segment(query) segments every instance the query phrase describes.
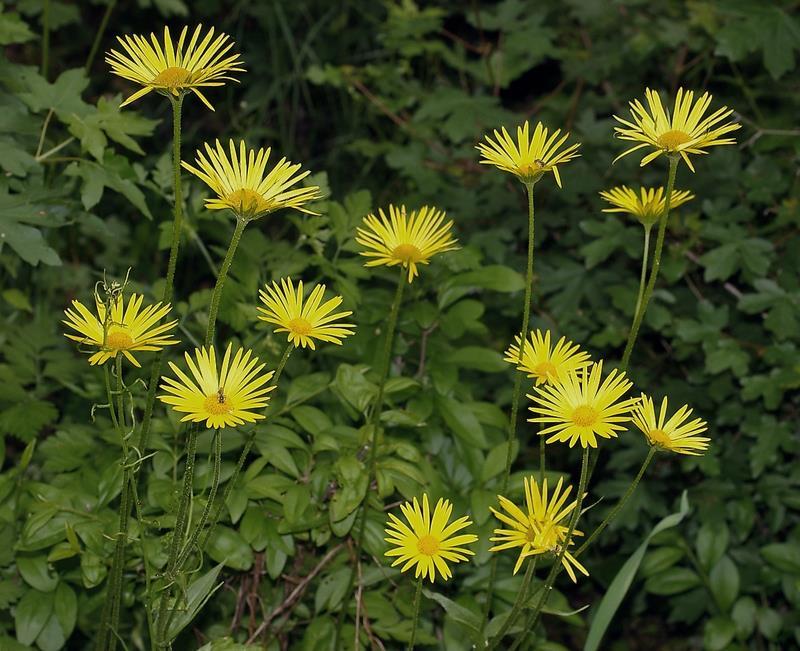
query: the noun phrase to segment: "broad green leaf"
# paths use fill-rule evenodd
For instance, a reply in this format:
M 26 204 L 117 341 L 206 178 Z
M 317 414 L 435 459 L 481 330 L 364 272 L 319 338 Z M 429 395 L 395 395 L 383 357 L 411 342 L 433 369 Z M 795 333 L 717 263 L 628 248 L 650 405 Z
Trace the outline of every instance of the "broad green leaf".
M 450 397 L 437 395 L 436 403 L 445 422 L 455 435 L 468 445 L 474 446 L 480 449 L 485 449 L 488 445 L 482 426 L 468 405 L 462 404 Z
M 253 562 L 253 550 L 240 533 L 228 527 L 217 525 L 214 529 L 209 539 L 206 550 L 209 556 L 218 563 L 237 570 L 244 571 L 251 569 Z
M 605 633 L 634 579 L 652 538 L 661 532 L 674 527 L 681 523 L 689 512 L 688 493 L 684 491 L 681 498 L 679 511 L 663 518 L 660 522 L 656 524 L 640 545 L 624 564 L 612 581 L 592 616 L 591 623 L 584 646 L 584 651 L 597 651 Z
M 729 611 L 739 594 L 740 579 L 738 569 L 729 556 L 725 555 L 714 565 L 709 575 L 710 586 L 714 596 L 721 610 L 726 613 Z
M 767 545 L 761 548 L 761 554 L 767 562 L 781 572 L 786 572 L 800 576 L 800 544 L 792 542 L 790 543 L 775 543 Z
M 44 592 L 50 592 L 54 590 L 58 584 L 59 580 L 57 575 L 51 575 L 45 555 L 26 555 L 18 555 L 16 559 L 18 569 L 24 580 L 35 589 Z
M 175 639 L 180 632 L 193 621 L 197 614 L 216 591 L 221 587 L 222 583 L 218 583 L 218 577 L 223 565 L 220 563 L 190 584 L 186 592 L 186 599 L 185 608 L 179 609 L 177 615 L 171 622 L 168 633 L 170 640 Z
M 720 651 L 726 649 L 735 636 L 736 630 L 734 623 L 727 617 L 722 616 L 718 616 L 709 620 L 706 624 L 704 630 L 704 648 L 709 651 Z
M 53 611 L 54 597 L 54 592 L 40 592 L 36 590 L 28 590 L 16 606 L 14 620 L 17 639 L 21 644 L 32 644 L 40 634 L 48 622 Z

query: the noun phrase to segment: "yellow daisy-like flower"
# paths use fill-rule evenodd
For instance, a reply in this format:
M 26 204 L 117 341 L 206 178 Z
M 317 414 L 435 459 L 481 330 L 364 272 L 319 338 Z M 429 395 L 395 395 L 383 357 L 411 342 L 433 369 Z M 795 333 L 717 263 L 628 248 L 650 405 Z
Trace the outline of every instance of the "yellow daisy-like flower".
M 451 235 L 452 220 L 445 223 L 445 212 L 432 207 L 424 206 L 417 211 L 413 211 L 407 216 L 405 206 L 396 207 L 390 204 L 388 218 L 381 208 L 379 211 L 380 219 L 373 214 L 369 214 L 364 218 L 363 227 L 357 229 L 356 241 L 368 250 L 359 253 L 372 259 L 364 264 L 368 267 L 383 265 L 391 266 L 400 265 L 408 269 L 408 281 L 410 284 L 418 274 L 417 264 L 429 264 L 430 258 L 439 253 L 457 249 L 457 242 Z
M 577 151 L 581 143 L 574 143 L 559 151 L 569 136 L 569 132 L 560 137 L 561 129 L 556 130 L 548 138 L 548 130 L 540 122 L 536 125 L 532 139 L 529 133 L 529 125 L 527 121 L 522 126 L 517 128 L 517 142 L 515 142 L 504 127 L 500 131 L 494 130 L 495 141 L 488 136 L 485 137 L 486 143 L 479 143 L 476 147 L 484 157 L 479 163 L 493 165 L 499 169 L 514 174 L 524 183 L 536 183 L 546 172 L 552 172 L 559 187 L 562 187 L 558 166 L 580 156 Z
M 663 187 L 653 188 L 641 187 L 638 195 L 634 190 L 623 185 L 615 187 L 610 190 L 600 192 L 600 196 L 614 207 L 606 208 L 602 212 L 611 213 L 627 213 L 632 215 L 645 226 L 651 226 L 660 219 L 666 209 L 666 195 Z M 670 208 L 674 209 L 695 198 L 691 192 L 673 190 L 671 197 Z
M 385 531 L 387 535 L 386 541 L 394 547 L 384 554 L 390 557 L 396 557 L 391 567 L 402 564 L 401 573 L 416 565 L 415 578 L 422 577 L 434 581 L 437 571 L 446 582 L 452 575 L 448 562 L 455 563 L 466 561 L 474 552 L 462 546 L 478 541 L 478 536 L 471 534 L 454 535 L 473 523 L 465 516 L 449 523 L 453 506 L 448 500 L 439 499 L 431 516 L 427 493 L 422 495 L 422 508 L 417 500 L 399 505 L 408 525 L 390 512 Z
M 89 363 L 93 365 L 101 364 L 121 353 L 136 367 L 141 367 L 132 352 L 158 351 L 165 346 L 180 343 L 167 333 L 177 325 L 177 319 L 159 325 L 155 325 L 169 313 L 172 305 L 152 304 L 142 309 L 143 295 L 131 294 L 126 307 L 124 297 L 119 293 L 111 306 L 110 315 L 106 310 L 106 306 L 97 294 L 95 294 L 97 317 L 77 299 L 72 301 L 72 309 L 65 309 L 66 320 L 62 322 L 81 335 L 65 334 L 69 339 L 100 349 L 89 357 Z
M 245 141 L 240 141 L 238 151 L 233 140 L 229 140 L 229 157 L 218 139 L 213 147 L 205 142 L 205 154 L 198 149 L 196 153 L 196 167 L 184 161 L 181 163 L 184 168 L 204 181 L 218 197 L 206 200 L 205 207 L 210 210 L 230 209 L 240 218 L 249 220 L 283 208 L 293 208 L 308 214 L 318 214 L 304 207 L 305 203 L 321 198 L 320 188 L 316 186 L 289 189 L 309 175 L 309 171 L 298 173 L 302 165 L 292 163 L 283 158 L 265 175 L 266 167 L 272 149 L 247 150 Z
M 527 557 L 547 553 L 559 554 L 564 543 L 569 529 L 569 516 L 575 509 L 577 501 L 566 503 L 572 490 L 571 485 L 562 492 L 563 478 L 560 479 L 552 495 L 548 495 L 547 479 L 544 480 L 541 492 L 535 477 L 524 478 L 527 514 L 510 500 L 502 496 L 497 497 L 506 514 L 489 507 L 497 519 L 511 528 L 509 529 L 494 529 L 494 535 L 489 541 L 499 543 L 489 550 L 498 551 L 520 547 L 520 553 L 514 568 L 514 575 L 518 572 Z M 562 559 L 562 564 L 572 580 L 576 582 L 575 569 L 587 576 L 589 571 L 567 550 Z M 573 537 L 583 535 L 581 531 L 573 530 Z
M 708 147 L 735 144 L 735 140 L 723 136 L 739 129 L 742 125 L 733 122 L 721 123 L 734 112 L 725 106 L 704 117 L 713 97 L 706 92 L 695 102 L 693 91 L 678 90 L 673 110 L 671 114 L 663 108 L 659 94 L 649 88 L 645 91 L 648 109 L 638 99 L 630 102 L 632 122 L 616 116 L 613 117 L 624 126 L 615 128 L 616 135 L 621 139 L 639 143 L 619 155 L 615 161 L 639 149 L 648 148 L 654 149 L 642 159 L 640 166 L 644 166 L 662 154 L 681 157 L 690 169 L 695 172 L 688 154 L 706 154 Z
M 658 417 L 656 417 L 653 399 L 642 393 L 641 400 L 633 413 L 633 422 L 646 436 L 651 446 L 680 454 L 699 456 L 708 449 L 710 439 L 699 435 L 707 431 L 707 423 L 698 417 L 687 423 L 693 411 L 686 404 L 667 420 L 667 410 L 668 402 L 666 396 L 662 401 Z
M 107 53 L 106 61 L 111 67 L 114 74 L 144 86 L 123 102 L 121 106 L 127 105 L 154 90 L 166 95 L 178 96 L 190 91 L 195 93 L 208 108 L 213 111 L 213 107 L 199 89 L 205 87 L 223 86 L 225 81 L 237 81 L 228 74 L 245 71 L 239 54 L 227 54 L 234 44 L 226 34 L 219 34 L 215 39 L 213 26 L 201 39 L 202 25 L 197 25 L 185 48 L 188 27 L 183 27 L 177 44 L 173 44 L 168 27 L 164 28 L 163 46 L 152 32 L 149 43 L 145 36 L 137 35 L 116 38 L 126 53 L 111 50 Z
M 355 324 L 336 322 L 351 315 L 352 311 L 332 312 L 341 305 L 343 298 L 338 295 L 322 304 L 326 285 L 316 285 L 304 303 L 304 288 L 302 280 L 294 287 L 291 278 L 284 278 L 259 291 L 260 299 L 266 307 L 258 307 L 259 319 L 279 326 L 275 332 L 287 332 L 290 343 L 315 350 L 315 339 L 340 345 L 345 337 L 354 334 Z
M 551 435 L 546 442 L 568 442 L 571 448 L 579 441 L 582 447 L 597 447 L 597 437 L 606 438 L 616 437 L 618 432 L 627 429 L 622 425 L 631 421 L 631 413 L 638 402 L 639 398 L 622 399 L 623 395 L 631 388 L 632 384 L 625 375 L 614 370 L 602 381 L 602 360 L 564 379 L 560 383 L 533 388 L 537 395 L 527 395 L 535 404 L 528 409 L 539 417 L 527 419 L 531 422 L 552 424 L 539 432 L 543 436 Z
M 261 420 L 265 416 L 251 410 L 267 407 L 269 399 L 268 395 L 276 386 L 266 386 L 275 372 L 262 373 L 265 364 L 258 364 L 258 358 L 251 355 L 252 351 L 239 348 L 231 360 L 232 346 L 229 344 L 219 369 L 213 345 L 208 350 L 204 347 L 195 350 L 195 361 L 187 352 L 184 357 L 195 381 L 190 378 L 173 363 L 168 364 L 178 379 L 162 376 L 163 383 L 160 388 L 168 394 L 158 396 L 161 401 L 172 406 L 175 411 L 188 414 L 181 421 L 205 422 L 206 427 L 217 429 Z
M 505 354 L 505 361 L 512 364 L 516 365 L 517 369 L 526 373 L 529 378 L 534 378 L 537 386 L 547 382 L 552 383 L 560 382 L 569 375 L 590 364 L 590 358 L 587 352 L 580 351 L 579 346 L 561 337 L 553 348 L 551 344 L 551 334 L 549 330 L 543 333 L 538 329 L 530 332 L 530 339 L 525 340 L 523 354 L 521 362 L 519 349 L 520 337 L 515 335 L 515 344 L 510 345 Z

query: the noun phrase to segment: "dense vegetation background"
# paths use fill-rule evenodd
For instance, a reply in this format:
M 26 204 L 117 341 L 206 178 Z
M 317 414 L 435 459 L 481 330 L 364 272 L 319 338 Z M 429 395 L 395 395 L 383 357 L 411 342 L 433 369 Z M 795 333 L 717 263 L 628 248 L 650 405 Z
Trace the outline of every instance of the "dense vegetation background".
M 306 650 L 327 649 L 339 608 L 347 609 L 350 641 L 357 602 L 345 593 L 350 565 L 347 536 L 363 492 L 362 413 L 375 392 L 373 368 L 392 291 L 388 273 L 364 270 L 353 240 L 354 227 L 367 212 L 390 202 L 434 203 L 452 216 L 463 250 L 438 258 L 414 284 L 401 315 L 375 499 L 388 505 L 425 490 L 455 499 L 457 511 L 471 511 L 482 538 L 475 564 L 460 566 L 453 582 L 433 589 L 443 597 L 427 606 L 420 641 L 446 650 L 469 648 L 470 611 L 478 613 L 488 572 L 489 513 L 504 460 L 504 430 L 513 372 L 499 357 L 519 327 L 526 222 L 523 189 L 513 178 L 478 165 L 474 145 L 489 129 L 530 119 L 570 130 L 583 145 L 581 159 L 562 167 L 563 191 L 549 179 L 538 185 L 533 327 L 552 328 L 612 363 L 620 357 L 636 296 L 641 229 L 631 221 L 602 213 L 598 191 L 620 183 L 662 185 L 665 165 L 639 166 L 635 155 L 611 165 L 623 145 L 612 137 L 612 119 L 648 86 L 672 94 L 679 86 L 708 91 L 738 112 L 740 143 L 695 160 L 696 175 L 681 167 L 676 187 L 698 195 L 672 217 L 661 274 L 630 369 L 638 388 L 691 405 L 710 423 L 711 450 L 696 461 L 660 455 L 628 507 L 584 560 L 592 576 L 571 587 L 562 578 L 563 612 L 589 605 L 581 614 L 546 616 L 543 638 L 528 648 L 581 649 L 597 601 L 616 572 L 659 518 L 676 510 L 684 489 L 692 511 L 680 525 L 656 537 L 603 646 L 609 649 L 788 649 L 800 644 L 800 479 L 798 425 L 800 282 L 798 139 L 800 22 L 795 0 L 463 2 L 141 0 L 115 3 L 23 0 L 5 5 L 0 16 L 0 253 L 0 433 L 4 438 L 0 502 L 0 648 L 86 649 L 102 603 L 120 482 L 118 443 L 103 411 L 90 412 L 102 393 L 100 376 L 62 335 L 62 311 L 75 296 L 86 302 L 103 274 L 122 279 L 131 266 L 131 288 L 160 297 L 170 219 L 169 104 L 153 95 L 118 111 L 131 86 L 110 75 L 102 56 L 116 36 L 202 22 L 232 34 L 248 70 L 239 83 L 208 93 L 216 113 L 189 99 L 184 112 L 184 160 L 206 139 L 241 137 L 305 164 L 330 198 L 318 204 L 319 218 L 279 213 L 248 227 L 219 313 L 222 338 L 238 338 L 275 365 L 284 343 L 254 319 L 257 286 L 284 275 L 329 283 L 354 312 L 359 333 L 343 345 L 293 355 L 282 380 L 277 415 L 257 436 L 257 450 L 211 544 L 209 564 L 224 560 L 223 586 L 182 635 L 181 648 L 192 649 L 222 637 Z M 201 337 L 214 273 L 232 231 L 231 220 L 202 208 L 205 189 L 195 179 L 185 181 L 188 218 L 176 289 L 181 338 L 188 347 Z M 363 644 L 393 648 L 408 637 L 412 582 L 384 567 L 381 517 L 370 520 L 366 546 L 377 562 L 360 567 L 369 633 Z M 586 529 L 612 506 L 646 453 L 643 439 L 633 432 L 605 444 L 590 492 Z M 152 535 L 167 534 L 179 463 L 176 421 L 160 418 L 145 499 Z M 129 648 L 138 648 L 144 625 L 138 588 L 125 593 L 124 636 Z M 524 424 L 513 480 L 537 466 L 534 429 Z M 511 602 L 522 577 L 511 578 L 512 557 L 501 559 L 499 597 Z M 577 475 L 577 454 L 552 447 L 549 467 Z M 244 438 L 230 431 L 222 477 L 229 477 Z M 141 585 L 141 568 L 134 553 L 127 570 L 128 586 Z M 208 483 L 205 456 L 195 483 L 199 493 Z

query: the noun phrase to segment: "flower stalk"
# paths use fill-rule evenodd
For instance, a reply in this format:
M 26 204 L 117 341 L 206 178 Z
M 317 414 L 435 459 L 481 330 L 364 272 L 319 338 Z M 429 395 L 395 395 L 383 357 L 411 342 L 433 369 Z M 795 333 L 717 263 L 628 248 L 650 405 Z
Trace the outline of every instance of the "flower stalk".
M 534 189 L 535 181 L 529 181 L 525 184 L 528 200 L 528 244 L 524 302 L 523 309 L 522 329 L 520 339 L 518 366 L 522 364 L 528 333 L 532 296 L 534 249 Z M 503 476 L 501 493 L 506 493 L 511 472 L 513 443 L 516 438 L 516 433 L 519 407 L 522 396 L 522 381 L 525 372 L 516 369 L 508 431 L 506 461 Z M 491 609 L 492 597 L 496 580 L 497 566 L 497 557 L 493 556 L 491 563 L 490 574 L 482 623 L 482 629 L 486 627 Z M 541 439 L 540 454 L 540 465 L 542 478 L 544 474 L 545 457 L 544 439 Z
M 218 274 L 216 283 L 212 294 L 205 340 L 206 347 L 212 345 L 214 339 L 215 329 L 219 306 L 224 288 L 225 282 L 231 265 L 248 220 L 241 216 L 237 215 L 236 224 L 228 249 Z
M 491 651 L 496 648 L 501 642 L 518 617 L 523 606 L 529 597 L 530 586 L 535 569 L 537 558 L 534 556 L 529 562 L 524 576 L 523 583 L 520 589 L 517 597 L 508 616 L 488 648 Z
M 418 625 L 423 579 L 421 575 L 417 580 L 414 600 L 413 605 L 413 611 L 412 628 L 407 651 L 413 651 L 415 644 Z
M 642 321 L 652 295 L 659 272 L 665 234 L 670 212 L 670 207 L 679 159 L 678 155 L 669 155 L 669 164 L 668 179 L 665 196 L 665 207 L 660 219 L 652 266 L 646 288 L 642 297 L 641 303 L 635 313 L 620 367 L 621 370 L 627 370 Z
M 401 266 L 396 292 L 391 307 L 384 348 L 381 361 L 378 389 L 369 420 L 371 432 L 370 450 L 368 462 L 367 487 L 360 509 L 360 523 L 354 553 L 354 562 L 345 596 L 352 592 L 355 582 L 357 565 L 359 561 L 365 537 L 369 490 L 375 472 L 380 418 L 386 381 L 388 377 L 396 327 L 401 303 L 406 283 L 406 275 L 404 270 Z M 345 608 L 341 609 L 337 623 L 334 648 L 338 648 L 344 616 Z

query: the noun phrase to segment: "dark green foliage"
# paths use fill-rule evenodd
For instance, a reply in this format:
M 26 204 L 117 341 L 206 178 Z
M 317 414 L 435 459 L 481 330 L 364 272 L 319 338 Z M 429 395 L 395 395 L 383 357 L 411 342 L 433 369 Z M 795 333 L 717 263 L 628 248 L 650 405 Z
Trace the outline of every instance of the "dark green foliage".
M 221 304 L 218 340 L 241 340 L 274 367 L 285 343 L 254 317 L 258 286 L 285 275 L 328 284 L 353 311 L 358 333 L 342 345 L 296 351 L 288 361 L 268 424 L 256 426 L 253 452 L 187 588 L 189 611 L 172 623 L 181 649 L 237 650 L 252 635 L 271 649 L 329 650 L 339 609 L 347 609 L 343 638 L 352 649 L 357 601 L 346 592 L 352 549 L 347 539 L 364 496 L 370 504 L 361 574 L 361 647 L 373 637 L 396 649 L 409 637 L 413 581 L 383 563 L 383 508 L 424 491 L 455 500 L 455 512 L 470 512 L 481 540 L 474 563 L 458 567 L 454 581 L 429 587 L 417 643 L 447 650 L 470 649 L 483 605 L 494 500 L 503 470 L 512 370 L 499 358 L 520 326 L 526 229 L 524 188 L 511 177 L 479 164 L 474 144 L 491 129 L 529 119 L 572 131 L 583 157 L 562 167 L 563 191 L 549 177 L 536 187 L 536 276 L 532 325 L 566 335 L 612 366 L 621 355 L 636 298 L 641 240 L 639 224 L 603 212 L 597 192 L 617 184 L 663 185 L 667 174 L 663 158 L 640 170 L 635 155 L 611 165 L 623 144 L 612 137 L 613 119 L 649 86 L 671 95 L 679 86 L 708 91 L 737 112 L 739 144 L 695 158 L 696 174 L 681 165 L 676 186 L 698 196 L 670 219 L 661 274 L 630 367 L 637 388 L 690 405 L 709 422 L 712 447 L 702 459 L 658 455 L 630 503 L 583 560 L 592 576 L 573 587 L 562 577 L 537 641 L 522 648 L 581 649 L 594 609 L 616 574 L 658 521 L 677 510 L 684 488 L 692 510 L 679 524 L 652 537 L 635 579 L 600 649 L 790 649 L 800 644 L 800 480 L 798 422 L 800 375 L 800 195 L 798 191 L 800 22 L 795 2 L 594 0 L 471 2 L 241 2 L 161 0 L 117 3 L 89 71 L 83 68 L 107 4 L 48 1 L 49 73 L 42 75 L 43 2 L 13 2 L 0 13 L 0 240 L 0 435 L 5 439 L 0 480 L 0 649 L 88 649 L 103 605 L 121 484 L 120 449 L 104 403 L 102 374 L 63 337 L 62 312 L 73 297 L 87 302 L 97 281 L 131 275 L 130 287 L 154 300 L 161 296 L 171 227 L 170 119 L 167 101 L 154 93 L 119 111 L 133 86 L 111 76 L 101 58 L 116 34 L 160 31 L 162 24 L 205 23 L 232 34 L 248 70 L 239 83 L 208 91 L 216 113 L 187 97 L 184 112 L 184 160 L 205 140 L 245 137 L 313 170 L 328 199 L 315 205 L 320 217 L 278 213 L 247 227 Z M 364 446 L 395 273 L 364 269 L 353 236 L 364 214 L 389 203 L 436 204 L 453 218 L 462 250 L 437 257 L 405 295 L 383 412 L 376 487 L 368 491 Z M 203 209 L 204 186 L 185 176 L 186 225 L 174 300 L 183 344 L 167 354 L 173 360 L 203 337 L 211 286 L 234 225 L 227 216 Z M 159 406 L 141 494 L 151 562 L 162 569 L 179 489 L 183 436 L 174 415 Z M 603 444 L 580 529 L 591 531 L 623 492 L 647 451 L 641 436 L 632 432 Z M 121 635 L 130 649 L 142 648 L 145 625 L 140 529 L 133 525 L 126 572 Z M 523 474 L 539 467 L 535 426 L 522 422 L 510 497 L 520 497 Z M 211 476 L 211 435 L 199 437 L 194 522 L 203 509 Z M 511 577 L 514 553 L 500 559 L 496 598 L 511 604 L 523 577 Z M 223 489 L 251 428 L 224 433 Z M 550 445 L 548 467 L 578 479 L 578 454 Z M 126 377 L 141 411 L 151 356 L 142 354 L 143 369 Z

